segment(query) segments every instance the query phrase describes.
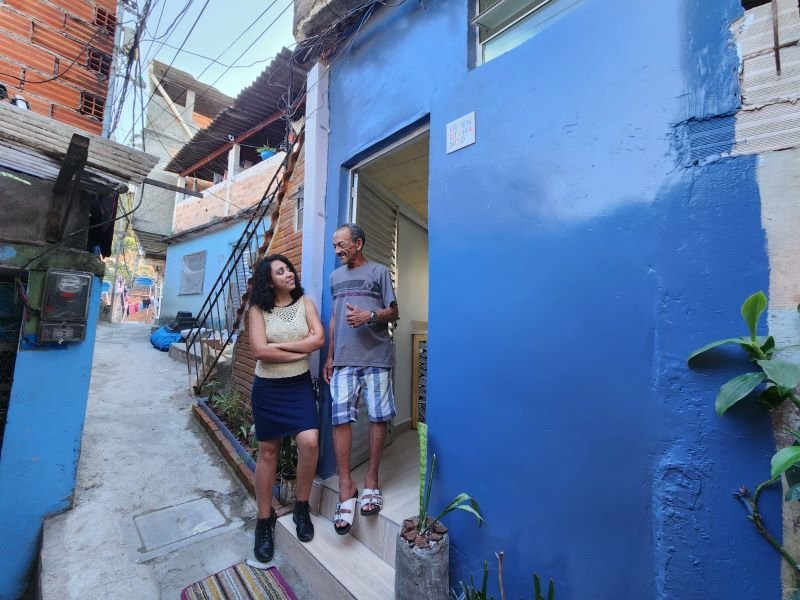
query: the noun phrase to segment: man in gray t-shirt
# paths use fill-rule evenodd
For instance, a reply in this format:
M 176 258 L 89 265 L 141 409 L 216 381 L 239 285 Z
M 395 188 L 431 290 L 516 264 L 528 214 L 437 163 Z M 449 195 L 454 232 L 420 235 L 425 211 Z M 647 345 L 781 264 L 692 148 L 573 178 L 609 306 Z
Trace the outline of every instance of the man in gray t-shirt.
M 349 531 L 353 521 L 358 488 L 351 475 L 350 458 L 352 443 L 351 423 L 358 419 L 358 400 L 362 391 L 370 420 L 370 460 L 361 497 L 361 515 L 366 516 L 376 515 L 384 504 L 378 481 L 379 465 L 386 437 L 388 423 L 396 414 L 392 385 L 393 349 L 387 325 L 397 320 L 399 313 L 389 271 L 384 265 L 368 261 L 363 256 L 365 232 L 356 224 L 344 224 L 333 235 L 334 250 L 343 265 L 331 274 L 331 291 L 333 299 L 333 312 L 330 323 L 330 337 L 328 354 L 323 373 L 325 381 L 331 385 L 333 438 L 339 477 L 340 500 L 334 518 L 335 532 L 344 535 Z

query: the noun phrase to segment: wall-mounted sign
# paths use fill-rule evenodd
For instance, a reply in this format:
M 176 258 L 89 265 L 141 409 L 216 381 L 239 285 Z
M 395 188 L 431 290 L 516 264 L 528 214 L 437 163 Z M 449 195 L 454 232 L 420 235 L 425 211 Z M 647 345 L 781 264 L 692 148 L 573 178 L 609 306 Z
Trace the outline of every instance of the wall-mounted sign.
M 450 153 L 475 143 L 476 139 L 476 128 L 475 113 L 474 111 L 447 124 L 447 144 L 446 153 Z

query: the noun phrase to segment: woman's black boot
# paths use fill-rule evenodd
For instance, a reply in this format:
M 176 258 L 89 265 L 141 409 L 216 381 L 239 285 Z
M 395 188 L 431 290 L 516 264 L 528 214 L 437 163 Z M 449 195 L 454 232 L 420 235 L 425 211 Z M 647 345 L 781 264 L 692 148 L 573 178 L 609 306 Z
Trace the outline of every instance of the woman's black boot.
M 308 542 L 312 540 L 314 536 L 314 529 L 310 513 L 309 501 L 296 501 L 293 516 L 293 520 L 296 525 L 296 531 L 298 539 L 303 542 Z
M 274 529 L 277 516 L 273 509 L 268 519 L 258 519 L 256 524 L 255 535 L 254 553 L 257 560 L 261 562 L 268 562 L 272 560 L 274 553 Z

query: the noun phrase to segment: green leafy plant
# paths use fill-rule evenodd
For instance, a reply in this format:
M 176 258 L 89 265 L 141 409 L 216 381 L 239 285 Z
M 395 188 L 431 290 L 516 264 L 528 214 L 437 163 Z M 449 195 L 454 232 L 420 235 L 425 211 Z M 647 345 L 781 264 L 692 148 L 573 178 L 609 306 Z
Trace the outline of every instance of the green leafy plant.
M 470 583 L 461 582 L 461 596 L 466 600 L 495 600 L 494 596 L 488 595 L 488 563 L 484 560 L 482 580 L 480 589 L 475 587 L 473 578 L 470 576 Z M 546 597 L 542 593 L 541 583 L 538 574 L 533 574 L 533 589 L 534 595 L 533 600 L 555 600 L 555 586 L 554 581 L 550 578 Z M 495 553 L 498 563 L 498 584 L 501 600 L 506 600 L 503 579 L 503 566 L 504 552 Z
M 689 354 L 688 361 L 690 365 L 698 356 L 718 347 L 729 344 L 738 345 L 746 351 L 757 370 L 740 374 L 721 386 L 715 404 L 717 415 L 722 416 L 732 407 L 755 392 L 760 403 L 768 410 L 772 410 L 788 400 L 800 409 L 800 399 L 795 390 L 800 382 L 800 365 L 774 358 L 775 353 L 789 348 L 777 348 L 773 336 L 757 336 L 758 324 L 768 305 L 768 298 L 760 291 L 748 297 L 741 306 L 741 314 L 750 335 L 714 341 Z M 771 458 L 771 478 L 759 484 L 752 493 L 747 487 L 741 486 L 734 496 L 746 509 L 748 518 L 762 536 L 792 567 L 796 575 L 800 569 L 798 563 L 766 528 L 758 504 L 760 496 L 764 489 L 780 481 L 782 475 L 786 475 L 789 489 L 786 495 L 786 501 L 800 499 L 800 479 L 797 466 L 800 460 L 800 433 L 788 430 L 795 439 L 796 444 L 780 450 Z M 800 599 L 800 591 L 795 598 Z
M 250 426 L 253 420 L 251 408 L 249 400 L 236 390 L 232 390 L 231 392 L 219 393 L 212 398 L 213 409 L 226 424 L 230 431 L 241 434 L 244 428 L 246 432 L 242 439 L 247 440 Z
M 484 560 L 483 567 L 483 575 L 480 589 L 476 588 L 472 576 L 470 576 L 470 580 L 468 584 L 461 582 L 462 594 L 464 600 L 494 600 L 494 596 L 489 596 L 487 592 L 488 584 L 488 563 Z
M 297 470 L 298 456 L 296 442 L 290 435 L 282 439 L 279 455 L 278 473 L 283 477 L 289 479 L 294 479 Z
M 434 473 L 436 462 L 436 455 L 432 454 L 430 471 L 427 470 L 427 425 L 423 423 L 418 423 L 420 462 L 420 474 L 419 479 L 420 491 L 419 496 L 420 500 L 417 527 L 418 534 L 423 536 L 430 533 L 432 526 L 454 510 L 462 510 L 473 514 L 477 519 L 479 526 L 485 522 L 477 502 L 468 494 L 462 492 L 455 497 L 437 516 L 431 519 L 429 512 L 429 505 Z
M 555 585 L 552 579 L 549 580 L 548 590 L 546 598 L 541 591 L 541 586 L 539 578 L 537 574 L 533 574 L 534 592 L 534 600 L 555 600 Z
M 268 151 L 270 152 L 277 153 L 278 149 L 267 145 L 263 145 L 257 148 L 256 147 L 256 152 L 259 153 Z

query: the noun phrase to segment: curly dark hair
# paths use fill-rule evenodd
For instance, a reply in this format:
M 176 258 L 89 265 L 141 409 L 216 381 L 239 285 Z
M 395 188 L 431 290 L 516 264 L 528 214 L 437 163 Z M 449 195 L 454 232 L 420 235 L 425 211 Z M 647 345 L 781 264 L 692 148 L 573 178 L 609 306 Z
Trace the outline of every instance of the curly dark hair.
M 283 262 L 295 276 L 296 287 L 290 294 L 294 302 L 302 297 L 304 292 L 300 282 L 300 278 L 294 266 L 288 258 L 280 254 L 273 254 L 265 257 L 256 263 L 254 270 L 250 303 L 268 313 L 275 307 L 275 297 L 273 289 L 270 284 L 272 283 L 271 270 L 271 263 L 277 260 Z

